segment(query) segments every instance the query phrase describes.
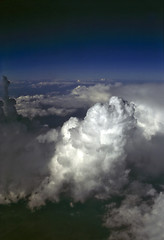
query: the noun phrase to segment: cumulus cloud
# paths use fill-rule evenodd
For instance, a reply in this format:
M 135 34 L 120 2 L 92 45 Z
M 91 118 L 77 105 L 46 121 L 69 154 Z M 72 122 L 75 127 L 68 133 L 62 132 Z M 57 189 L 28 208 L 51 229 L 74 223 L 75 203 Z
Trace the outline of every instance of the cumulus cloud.
M 87 114 L 84 120 L 80 121 L 76 118 L 70 118 L 70 120 L 65 123 L 61 130 L 60 139 L 56 145 L 56 149 L 55 154 L 49 165 L 51 175 L 48 181 L 48 183 L 44 181 L 41 187 L 41 192 L 39 188 L 36 193 L 33 194 L 30 200 L 30 206 L 34 206 L 39 204 L 39 201 L 43 202 L 43 200 L 47 198 L 47 191 L 50 198 L 55 200 L 59 198 L 60 193 L 64 184 L 70 185 L 70 194 L 75 201 L 82 201 L 92 193 L 95 195 L 111 193 L 118 190 L 122 184 L 126 182 L 127 172 L 124 168 L 124 160 L 126 156 L 124 149 L 126 142 L 126 136 L 130 134 L 136 123 L 136 119 L 134 117 L 134 105 L 124 101 L 121 98 L 113 97 L 110 100 L 109 105 L 96 104 L 88 110 Z
M 38 128 L 30 132 L 24 123 L 18 121 L 4 122 L 3 100 L 0 104 L 0 157 L 0 203 L 6 203 L 15 202 L 22 198 L 26 198 L 30 208 L 38 207 L 44 205 L 47 200 L 54 201 L 59 201 L 62 194 L 71 197 L 71 202 L 84 201 L 90 197 L 94 197 L 98 199 L 104 199 L 110 202 L 106 207 L 106 213 L 104 217 L 105 226 L 110 230 L 109 240 L 133 240 L 157 240 L 163 239 L 163 230 L 162 226 L 164 201 L 163 193 L 164 183 L 163 175 L 164 169 L 163 157 L 164 153 L 164 130 L 163 92 L 164 88 L 163 84 L 124 85 L 120 84 L 112 85 L 98 85 L 87 87 L 81 86 L 76 88 L 69 94 L 56 96 L 52 94 L 46 95 L 24 96 L 17 98 L 17 111 L 21 114 L 32 118 L 37 115 L 44 116 L 51 114 L 67 115 L 79 108 L 84 107 L 88 110 L 84 119 L 71 118 L 59 129 Z
M 135 113 L 138 120 L 138 123 L 143 130 L 145 135 L 147 138 L 151 138 L 153 136 L 158 132 L 160 132 L 164 133 L 164 125 L 163 121 L 164 115 L 163 102 L 164 84 L 147 83 L 143 84 L 128 84 L 123 85 L 123 84 L 112 85 L 110 89 L 110 91 L 111 95 L 115 95 L 120 96 L 128 100 L 128 101 L 132 101 L 135 102 L 136 108 L 136 113 Z
M 76 99 L 81 101 L 89 106 L 95 103 L 99 102 L 103 103 L 107 102 L 110 96 L 110 85 L 98 84 L 96 84 L 96 85 L 88 87 L 84 86 L 79 86 L 72 90 L 71 95 L 75 97 Z

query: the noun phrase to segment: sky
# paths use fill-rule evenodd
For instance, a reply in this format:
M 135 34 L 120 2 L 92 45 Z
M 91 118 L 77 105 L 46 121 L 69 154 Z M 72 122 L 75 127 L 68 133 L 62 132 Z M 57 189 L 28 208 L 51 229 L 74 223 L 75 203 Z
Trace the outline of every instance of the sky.
M 8 77 L 3 77 L 0 86 L 0 218 L 0 238 L 5 240 L 26 238 L 27 239 L 69 239 L 148 240 L 160 240 L 164 238 L 163 224 L 164 220 L 164 164 L 163 160 L 164 152 L 164 115 L 163 102 L 164 98 L 163 67 L 163 10 L 162 1 L 146 0 L 139 1 L 121 0 L 110 1 L 104 0 L 99 1 L 51 0 L 42 1 L 36 0 L 2 0 L 0 4 L 0 74 Z
M 123 1 L 119 0 L 115 1 L 73 1 L 54 1 L 50 0 L 44 1 L 4 0 L 0 2 L 0 27 L 1 31 L 0 42 L 0 74 L 5 75 L 14 80 L 37 80 L 41 79 L 62 80 L 75 80 L 79 79 L 88 80 L 97 80 L 103 78 L 124 81 L 147 82 L 154 82 L 163 81 L 163 8 L 161 0 L 155 1 L 150 0 L 134 1 L 127 0 Z

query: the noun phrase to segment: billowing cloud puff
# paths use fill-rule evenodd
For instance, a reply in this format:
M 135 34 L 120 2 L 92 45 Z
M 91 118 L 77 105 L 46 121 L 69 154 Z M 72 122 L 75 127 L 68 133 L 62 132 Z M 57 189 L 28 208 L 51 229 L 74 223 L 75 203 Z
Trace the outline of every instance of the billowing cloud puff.
M 136 107 L 136 111 L 135 113 L 138 120 L 138 124 L 143 128 L 144 134 L 147 138 L 151 138 L 153 136 L 158 132 L 160 132 L 164 133 L 164 124 L 163 120 L 164 116 L 163 99 L 164 88 L 164 84 L 147 83 L 143 84 L 129 84 L 125 85 L 121 84 L 111 85 L 110 90 L 111 95 L 115 95 L 120 96 L 128 100 L 128 101 L 132 101 L 135 102 Z
M 118 190 L 121 185 L 126 181 L 127 172 L 124 168 L 124 160 L 126 156 L 124 149 L 126 142 L 127 135 L 129 136 L 136 123 L 136 119 L 134 117 L 134 105 L 124 101 L 121 98 L 113 97 L 110 100 L 109 105 L 96 104 L 88 110 L 87 114 L 84 120 L 80 121 L 76 118 L 70 118 L 70 120 L 64 124 L 61 130 L 60 139 L 57 144 L 55 154 L 49 165 L 51 175 L 48 183 L 44 181 L 41 187 L 41 192 L 38 188 L 37 193 L 32 194 L 30 206 L 37 204 L 41 201 L 41 204 L 47 196 L 47 191 L 50 199 L 57 200 L 64 184 L 70 185 L 70 192 L 75 201 L 83 201 L 89 194 L 93 193 L 98 195 L 101 193 L 107 193 Z
M 58 133 L 55 129 L 39 135 L 37 131 L 34 133 L 27 131 L 26 127 L 23 123 L 15 122 L 8 124 L 3 123 L 1 126 L 1 146 L 0 150 L 1 156 L 1 183 L 0 187 L 1 197 L 1 203 L 7 203 L 11 201 L 16 201 L 29 195 L 33 192 L 30 198 L 30 206 L 41 205 L 47 199 L 57 199 L 63 189 L 63 185 L 67 183 L 70 187 L 71 196 L 77 201 L 82 201 L 92 193 L 95 195 L 107 194 L 110 192 L 118 190 L 122 184 L 126 182 L 127 172 L 124 168 L 124 160 L 126 156 L 124 149 L 126 142 L 126 136 L 130 134 L 136 123 L 134 116 L 134 105 L 123 100 L 120 98 L 112 97 L 109 104 L 97 104 L 88 110 L 87 114 L 84 120 L 80 121 L 76 118 L 71 118 Z M 117 174 L 117 184 L 114 183 Z M 51 159 L 53 150 L 55 153 Z M 39 196 L 40 200 L 35 203 Z M 7 150 L 10 145 L 10 151 Z
M 75 96 L 76 99 L 81 101 L 89 106 L 92 104 L 99 102 L 103 103 L 107 102 L 110 96 L 110 85 L 99 84 L 95 84 L 97 85 L 87 87 L 85 86 L 79 86 L 72 90 L 71 95 Z

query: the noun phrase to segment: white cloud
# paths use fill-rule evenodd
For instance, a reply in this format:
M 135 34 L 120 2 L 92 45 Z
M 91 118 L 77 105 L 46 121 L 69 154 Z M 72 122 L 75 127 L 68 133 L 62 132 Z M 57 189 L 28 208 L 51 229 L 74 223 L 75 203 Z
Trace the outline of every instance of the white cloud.
M 84 103 L 88 103 L 88 106 L 90 106 L 95 103 L 99 102 L 103 103 L 107 102 L 110 96 L 110 85 L 98 84 L 96 84 L 96 85 L 88 87 L 84 86 L 79 86 L 72 90 L 72 91 L 71 95 L 75 96 L 76 99 L 82 101 Z
M 164 133 L 164 125 L 163 121 L 164 115 L 163 101 L 164 97 L 163 98 L 164 88 L 164 84 L 155 84 L 148 83 L 146 84 L 127 84 L 123 85 L 123 84 L 111 86 L 110 91 L 113 96 L 113 94 L 119 96 L 120 96 L 128 100 L 128 101 L 132 101 L 135 103 L 136 107 L 136 113 L 135 113 L 138 120 L 138 123 L 143 130 L 144 131 L 145 137 L 150 138 L 156 134 L 157 132 L 161 132 Z
M 108 194 L 118 190 L 122 184 L 126 183 L 127 172 L 124 168 L 124 160 L 126 156 L 124 149 L 126 142 L 127 136 L 130 136 L 131 130 L 135 127 L 136 121 L 134 117 L 134 108 L 133 104 L 129 104 L 121 99 L 116 97 L 110 98 L 110 103 L 105 105 L 97 104 L 89 109 L 84 120 L 80 122 L 77 118 L 72 118 L 64 124 L 61 130 L 61 136 L 56 146 L 55 154 L 49 165 L 51 175 L 48 184 L 44 181 L 41 187 L 41 192 L 38 188 L 37 194 L 34 193 L 31 198 L 30 205 L 32 208 L 36 204 L 42 204 L 44 199 L 48 198 L 56 200 L 59 196 L 63 186 L 66 183 L 70 185 L 71 194 L 75 201 L 82 201 L 92 193 L 98 195 L 103 193 Z
M 98 85 L 87 87 L 83 86 L 79 86 L 76 88 L 72 90 L 71 94 L 65 95 L 57 95 L 51 94 L 45 95 L 23 96 L 18 97 L 16 106 L 18 114 L 20 114 L 24 116 L 25 117 L 33 118 L 36 116 L 43 116 L 52 115 L 65 116 L 74 112 L 78 109 L 81 108 L 85 108 L 87 109 L 94 104 L 98 102 L 100 102 L 104 103 L 108 101 L 110 96 L 110 91 L 109 93 L 110 86 L 101 84 L 103 85 L 98 84 Z
M 83 108 L 87 109 L 92 106 L 97 102 L 105 103 L 113 95 L 119 96 L 135 103 L 136 107 L 135 115 L 138 121 L 138 124 L 144 133 L 145 136 L 148 140 L 158 132 L 164 132 L 164 128 L 163 117 L 164 119 L 163 100 L 164 84 L 138 84 L 124 85 L 120 84 L 110 85 L 98 84 L 96 85 L 87 87 L 85 86 L 79 86 L 72 90 L 71 94 L 65 95 L 60 95 L 56 96 L 52 94 L 46 95 L 22 96 L 17 99 L 17 103 L 16 107 L 19 114 L 23 115 L 23 116 L 32 118 L 36 116 L 42 116 L 53 115 L 64 116 L 69 115 L 75 112 L 78 108 Z
M 61 129 L 37 129 L 33 132 L 28 131 L 23 123 L 13 122 L 0 124 L 0 203 L 7 203 L 27 197 L 31 208 L 43 205 L 47 200 L 58 201 L 61 194 L 66 192 L 72 201 L 85 201 L 89 196 L 112 200 L 113 195 L 121 196 L 124 200 L 109 206 L 105 217 L 106 225 L 111 230 L 110 240 L 130 240 L 134 239 L 141 240 L 163 240 L 163 227 L 162 229 L 164 200 L 163 194 L 157 195 L 162 188 L 163 182 L 164 164 L 163 160 L 164 150 L 163 146 L 164 142 L 164 120 L 163 100 L 164 84 L 123 85 L 119 84 L 107 86 L 99 84 L 91 87 L 77 87 L 70 94 L 62 96 L 46 95 L 22 96 L 17 99 L 17 110 L 21 114 L 32 118 L 37 115 L 42 116 L 53 114 L 64 116 L 82 107 L 89 108 L 84 119 L 70 118 Z M 129 103 L 120 98 L 129 99 Z M 110 97 L 116 95 L 121 97 Z

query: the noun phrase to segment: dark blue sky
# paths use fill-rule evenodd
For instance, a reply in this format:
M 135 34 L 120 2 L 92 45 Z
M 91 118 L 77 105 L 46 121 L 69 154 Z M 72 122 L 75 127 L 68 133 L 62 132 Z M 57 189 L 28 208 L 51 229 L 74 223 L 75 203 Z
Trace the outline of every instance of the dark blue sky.
M 139 1 L 72 1 L 54 1 L 50 0 L 44 1 L 5 0 L 0 2 L 0 25 L 1 29 L 0 46 L 0 73 L 8 75 L 12 80 L 35 79 L 77 79 L 92 80 L 101 78 L 105 78 L 119 80 L 146 81 L 163 81 L 163 22 L 162 1 L 147 0 Z

